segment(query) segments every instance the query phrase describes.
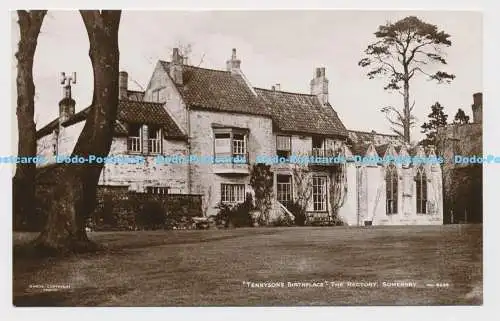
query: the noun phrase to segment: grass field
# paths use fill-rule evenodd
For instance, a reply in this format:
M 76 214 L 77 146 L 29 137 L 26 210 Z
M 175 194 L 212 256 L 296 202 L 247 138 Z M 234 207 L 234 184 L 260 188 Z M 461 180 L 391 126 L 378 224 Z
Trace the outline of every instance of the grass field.
M 482 304 L 482 225 L 448 225 L 443 226 L 371 227 L 367 228 L 335 227 L 254 228 L 225 230 L 198 230 L 139 232 L 95 232 L 88 235 L 95 241 L 106 246 L 108 251 L 63 258 L 38 260 L 14 257 L 13 282 L 14 305 L 19 306 L 270 306 L 295 305 L 421 305 Z M 331 282 L 343 281 L 378 282 L 374 288 L 355 287 L 333 287 Z M 284 282 L 285 287 L 259 288 L 248 286 L 248 282 Z M 316 282 L 325 286 L 320 288 L 288 287 L 288 282 Z M 395 281 L 416 282 L 416 287 L 384 287 L 381 283 Z M 15 233 L 14 244 L 28 241 L 33 235 Z M 427 287 L 428 283 L 443 283 L 444 287 Z M 62 286 L 58 290 L 47 291 L 49 286 Z

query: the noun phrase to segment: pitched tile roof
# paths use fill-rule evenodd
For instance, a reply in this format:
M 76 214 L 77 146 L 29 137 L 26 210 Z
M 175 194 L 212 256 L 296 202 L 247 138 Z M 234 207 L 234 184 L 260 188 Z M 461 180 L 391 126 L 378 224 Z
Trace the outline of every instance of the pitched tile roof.
M 123 135 L 127 134 L 127 124 L 132 123 L 136 123 L 162 126 L 165 137 L 175 139 L 185 138 L 185 135 L 168 114 L 163 107 L 161 103 L 155 103 L 140 101 L 120 100 L 118 106 L 117 119 L 114 127 L 115 131 L 115 135 Z M 63 126 L 68 126 L 85 120 L 90 110 L 89 106 L 76 114 L 64 123 Z M 37 138 L 40 138 L 49 134 L 58 127 L 58 118 L 57 118 L 45 126 L 37 132 Z
M 396 135 L 378 133 L 374 131 L 370 132 L 359 131 L 355 130 L 348 130 L 349 140 L 353 143 L 363 143 L 374 142 L 375 145 L 387 144 L 388 142 L 392 142 L 397 144 L 401 144 L 401 139 Z
M 347 130 L 330 104 L 323 106 L 315 95 L 285 92 L 284 91 L 270 90 L 259 88 L 254 88 L 264 102 L 271 113 L 276 126 L 281 131 L 324 135 L 327 136 L 347 136 Z
M 197 108 L 209 110 L 236 113 L 240 113 L 270 116 L 269 112 L 246 82 L 243 76 L 226 71 L 208 69 L 186 65 L 183 65 L 183 85 L 176 85 L 185 102 L 192 108 Z M 169 72 L 170 63 L 165 61 L 159 61 L 166 71 Z

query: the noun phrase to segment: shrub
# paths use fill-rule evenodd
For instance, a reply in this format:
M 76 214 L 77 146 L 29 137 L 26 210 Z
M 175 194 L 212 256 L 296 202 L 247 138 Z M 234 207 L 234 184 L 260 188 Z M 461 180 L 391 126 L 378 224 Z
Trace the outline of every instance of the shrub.
M 247 227 L 252 226 L 252 218 L 250 212 L 253 208 L 252 201 L 249 201 L 247 197 L 247 200 L 243 203 L 241 203 L 232 208 L 232 210 L 229 219 L 230 224 L 236 227 Z
M 269 214 L 272 207 L 272 202 L 273 188 L 274 184 L 273 179 L 274 176 L 271 170 L 271 166 L 262 163 L 258 163 L 253 165 L 251 172 L 250 183 L 255 193 L 255 198 L 256 208 L 261 211 L 261 216 L 260 221 L 265 224 L 269 223 Z
M 304 226 L 306 222 L 307 217 L 306 216 L 306 210 L 297 202 L 293 202 L 293 201 L 288 204 L 287 203 L 287 208 L 295 217 L 294 223 L 299 226 Z
M 148 229 L 157 229 L 162 227 L 165 223 L 165 211 L 161 203 L 156 201 L 149 201 L 144 204 L 140 213 L 136 217 L 136 221 L 137 225 L 143 228 Z
M 229 223 L 229 218 L 232 212 L 232 207 L 234 207 L 230 204 L 220 202 L 216 205 L 219 210 L 215 217 L 215 221 L 218 226 L 223 225 L 224 227 L 228 227 Z
M 251 194 L 247 193 L 245 202 L 239 204 L 233 205 L 225 203 L 220 203 L 216 206 L 219 210 L 215 218 L 215 220 L 217 225 L 222 225 L 225 227 L 247 227 L 252 226 L 252 219 L 250 213 L 250 211 L 254 209 L 253 202 L 253 198 Z
M 292 226 L 294 223 L 290 216 L 286 215 L 281 215 L 283 216 L 279 216 L 273 223 L 273 225 L 278 227 L 281 226 Z

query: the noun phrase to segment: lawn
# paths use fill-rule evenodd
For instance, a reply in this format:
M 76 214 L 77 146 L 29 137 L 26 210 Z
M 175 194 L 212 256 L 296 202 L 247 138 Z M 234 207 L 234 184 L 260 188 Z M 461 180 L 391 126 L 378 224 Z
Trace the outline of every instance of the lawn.
M 38 259 L 14 258 L 13 293 L 15 306 L 271 306 L 294 305 L 419 305 L 482 304 L 482 225 L 448 225 L 444 226 L 372 227 L 359 228 L 345 227 L 250 228 L 225 230 L 196 230 L 140 232 L 89 232 L 92 239 L 108 248 L 105 252 L 53 259 Z M 384 287 L 383 282 L 415 282 L 415 287 Z M 15 233 L 14 244 L 28 241 L 33 235 Z M 347 286 L 347 281 L 376 283 L 375 287 Z M 283 281 L 284 287 L 252 287 L 249 281 L 265 286 Z M 309 287 L 305 284 L 289 286 L 288 282 L 307 283 L 323 287 Z M 438 283 L 438 287 L 427 286 Z

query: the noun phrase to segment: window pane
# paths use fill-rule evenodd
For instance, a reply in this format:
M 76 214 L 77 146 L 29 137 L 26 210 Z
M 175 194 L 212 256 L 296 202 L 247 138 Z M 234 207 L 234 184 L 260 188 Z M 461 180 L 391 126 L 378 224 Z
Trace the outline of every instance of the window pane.
M 221 202 L 226 203 L 241 203 L 245 201 L 245 185 L 243 184 L 221 184 Z
M 151 139 L 159 139 L 160 129 L 159 127 L 155 126 L 149 126 L 148 129 L 148 137 Z
M 230 134 L 228 133 L 216 133 L 215 136 L 216 139 L 220 139 L 218 138 L 222 139 L 226 138 L 228 139 L 230 138 Z
M 417 207 L 417 213 L 425 214 L 426 213 L 427 197 L 427 180 L 424 169 L 420 168 L 417 172 L 416 181 L 416 185 L 417 191 L 416 195 Z
M 320 137 L 313 137 L 312 140 L 312 147 L 315 148 L 322 148 L 324 144 L 322 143 L 324 143 L 324 139 Z
M 284 205 L 286 207 L 292 199 L 292 188 L 291 181 L 292 183 L 291 176 L 289 175 L 277 175 L 277 201 Z
M 277 151 L 291 151 L 291 137 L 289 136 L 277 136 Z
M 229 155 L 231 150 L 230 147 L 230 138 L 217 138 L 216 136 L 215 143 L 215 154 L 218 155 Z
M 397 186 L 398 182 L 398 178 L 397 171 L 394 165 L 389 165 L 386 169 L 385 182 L 386 180 L 386 214 L 396 214 L 398 205 L 397 206 L 398 192 Z
M 138 137 L 140 136 L 140 132 L 141 132 L 142 125 L 136 124 L 130 124 L 129 126 L 129 130 L 128 132 L 129 136 Z
M 233 149 L 232 151 L 233 155 L 238 156 L 244 156 L 246 155 L 245 136 L 246 135 L 238 134 L 234 134 L 233 137 Z
M 313 205 L 314 211 L 326 211 L 326 178 L 324 177 L 313 177 Z

